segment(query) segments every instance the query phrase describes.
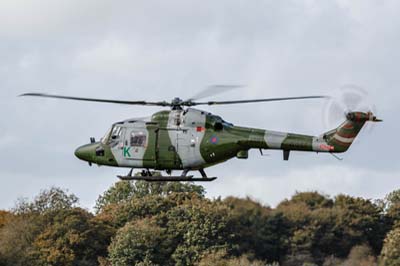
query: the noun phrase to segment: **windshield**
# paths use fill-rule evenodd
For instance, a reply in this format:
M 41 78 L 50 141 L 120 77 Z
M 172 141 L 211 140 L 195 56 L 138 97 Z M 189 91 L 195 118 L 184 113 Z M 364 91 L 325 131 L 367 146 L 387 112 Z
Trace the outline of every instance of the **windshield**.
M 113 127 L 111 127 L 106 133 L 102 139 L 101 138 L 101 142 L 104 144 L 107 144 L 109 138 Z
M 107 144 L 116 143 L 119 141 L 122 134 L 122 127 L 117 125 L 115 125 L 110 128 L 102 139 L 101 141 L 103 144 Z

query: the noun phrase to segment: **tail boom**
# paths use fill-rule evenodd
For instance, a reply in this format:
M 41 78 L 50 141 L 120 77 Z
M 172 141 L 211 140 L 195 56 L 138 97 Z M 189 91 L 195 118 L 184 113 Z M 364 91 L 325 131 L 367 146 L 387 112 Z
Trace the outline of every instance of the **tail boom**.
M 354 112 L 346 114 L 346 121 L 344 122 L 338 127 L 320 136 L 313 136 L 287 133 L 274 131 L 252 132 L 246 141 L 240 141 L 239 144 L 246 146 L 248 150 L 249 148 L 269 149 L 275 149 L 287 151 L 307 151 L 322 152 L 339 153 L 347 151 L 367 121 L 377 122 L 381 121 L 370 113 Z

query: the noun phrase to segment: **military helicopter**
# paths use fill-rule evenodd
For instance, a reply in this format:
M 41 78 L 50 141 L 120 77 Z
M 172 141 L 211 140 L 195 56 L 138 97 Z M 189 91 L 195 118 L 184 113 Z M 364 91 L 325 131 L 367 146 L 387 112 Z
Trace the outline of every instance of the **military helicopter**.
M 76 157 L 89 163 L 108 166 L 132 168 L 126 176 L 117 176 L 123 180 L 170 181 L 213 181 L 218 177 L 208 177 L 205 172 L 205 168 L 224 162 L 235 157 L 241 159 L 247 159 L 249 149 L 259 149 L 262 156 L 265 149 L 283 150 L 283 159 L 288 160 L 291 151 L 317 152 L 334 154 L 346 152 L 366 122 L 382 122 L 372 112 L 348 111 L 345 115 L 345 121 L 336 128 L 319 136 L 312 136 L 237 126 L 224 120 L 219 116 L 206 111 L 195 109 L 194 106 L 209 105 L 226 105 L 252 103 L 330 98 L 326 96 L 307 96 L 227 101 L 197 101 L 195 96 L 185 101 L 177 97 L 170 101 L 136 101 L 101 99 L 76 97 L 37 93 L 26 93 L 19 96 L 28 96 L 129 105 L 169 107 L 169 110 L 162 110 L 155 113 L 148 119 L 130 119 L 114 123 L 101 140 L 97 141 L 92 137 L 89 144 L 83 145 L 75 150 Z M 151 169 L 165 171 L 167 175 L 153 175 Z M 201 177 L 188 176 L 189 171 L 200 171 Z M 132 175 L 132 171 L 137 168 L 143 169 L 140 176 Z M 225 90 L 236 86 L 221 85 L 211 86 Z M 171 175 L 173 170 L 182 170 L 181 174 L 175 176 Z

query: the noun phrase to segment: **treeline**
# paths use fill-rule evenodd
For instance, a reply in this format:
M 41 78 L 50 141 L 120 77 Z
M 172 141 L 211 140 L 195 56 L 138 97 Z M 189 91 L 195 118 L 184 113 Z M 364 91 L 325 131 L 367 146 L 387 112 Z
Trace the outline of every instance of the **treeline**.
M 78 197 L 58 188 L 44 190 L 32 200 L 19 200 L 13 209 L 0 212 L 0 266 L 38 265 L 42 266 L 53 265 L 89 266 L 94 265 L 139 265 L 143 266 L 158 265 L 162 266 L 175 265 L 259 266 L 266 265 L 297 266 L 302 265 L 345 266 L 400 265 L 400 190 L 394 191 L 384 199 L 376 201 L 344 195 L 339 195 L 333 198 L 316 192 L 297 193 L 290 199 L 284 200 L 275 208 L 271 208 L 249 198 L 238 198 L 234 197 L 211 199 L 206 198 L 204 188 L 195 184 L 185 183 L 129 182 L 125 181 L 116 183 L 98 198 L 94 213 L 78 207 Z

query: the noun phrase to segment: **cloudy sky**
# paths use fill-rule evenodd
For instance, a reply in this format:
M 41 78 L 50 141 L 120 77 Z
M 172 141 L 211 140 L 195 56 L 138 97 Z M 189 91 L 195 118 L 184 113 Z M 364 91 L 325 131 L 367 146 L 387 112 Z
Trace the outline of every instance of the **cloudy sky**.
M 91 97 L 134 100 L 169 100 L 176 96 L 187 98 L 211 84 L 247 84 L 244 88 L 216 96 L 215 99 L 237 99 L 335 93 L 343 84 L 356 84 L 367 91 L 384 123 L 362 132 L 356 142 L 340 161 L 331 156 L 311 153 L 292 153 L 289 162 L 283 162 L 281 153 L 272 150 L 269 157 L 260 157 L 258 151 L 251 152 L 249 160 L 232 160 L 208 170 L 209 175 L 216 175 L 220 179 L 206 185 L 209 197 L 233 195 L 248 196 L 273 206 L 296 191 L 316 190 L 333 196 L 342 193 L 379 199 L 392 190 L 400 188 L 399 142 L 400 58 L 400 2 L 396 0 L 337 0 L 327 1 L 307 0 L 198 1 L 176 0 L 165 1 L 57 0 L 1 0 L 0 8 L 0 208 L 11 208 L 18 197 L 32 197 L 45 187 L 60 186 L 78 195 L 84 207 L 92 208 L 97 196 L 117 180 L 116 175 L 127 173 L 126 169 L 89 166 L 72 155 L 76 147 L 89 142 L 89 137 L 101 138 L 112 122 L 126 118 L 147 116 L 160 109 L 149 107 L 137 107 L 16 97 L 23 92 L 42 92 Z M 323 122 L 324 101 L 304 101 L 207 108 L 234 124 L 316 135 L 328 130 Z

